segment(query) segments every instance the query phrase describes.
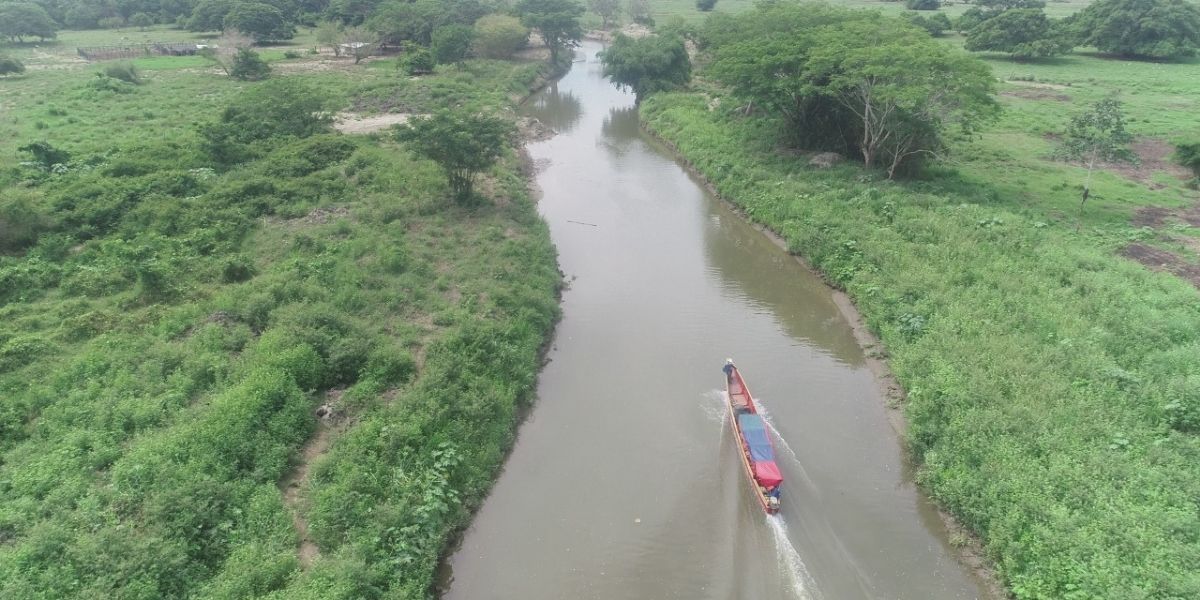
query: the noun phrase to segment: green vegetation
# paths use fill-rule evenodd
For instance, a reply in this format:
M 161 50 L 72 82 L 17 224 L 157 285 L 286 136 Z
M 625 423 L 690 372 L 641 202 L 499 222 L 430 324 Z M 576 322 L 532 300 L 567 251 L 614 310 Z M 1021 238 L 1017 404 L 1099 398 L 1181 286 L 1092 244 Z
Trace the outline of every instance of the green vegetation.
M 505 15 L 489 15 L 479 19 L 474 25 L 474 32 L 472 38 L 472 52 L 478 57 L 498 59 L 507 59 L 519 50 L 524 47 L 529 36 L 529 30 L 523 26 L 517 18 Z
M 1066 40 L 1067 36 L 1057 29 L 1040 8 L 1028 8 L 1007 10 L 995 16 L 988 18 L 969 30 L 965 40 L 964 48 L 973 51 L 993 51 L 1007 53 L 1016 58 L 1027 59 L 1059 55 L 1071 51 L 1071 46 Z
M 0 77 L 16 74 L 20 74 L 25 72 L 25 65 L 19 60 L 10 56 L 0 55 Z
M 133 59 L 144 83 L 98 89 L 92 68 L 64 68 L 72 47 L 57 55 L 18 48 L 13 56 L 57 68 L 34 70 L 0 88 L 6 114 L 0 132 L 0 360 L 0 598 L 425 598 L 438 557 L 486 492 L 512 439 L 517 412 L 530 398 L 541 347 L 556 316 L 558 275 L 548 235 L 530 201 L 511 149 L 483 174 L 487 192 L 468 208 L 456 204 L 441 172 L 389 136 L 344 136 L 328 128 L 334 110 L 431 112 L 447 104 L 500 114 L 547 69 L 543 64 L 468 60 L 414 80 L 387 69 L 354 68 L 347 57 L 337 69 L 297 70 L 254 84 L 215 75 L 193 56 Z M 329 447 L 290 488 L 305 447 L 329 439 Z M 105 41 L 103 36 L 64 31 L 63 39 Z M 283 52 L 264 50 L 263 59 L 277 62 Z
M 275 41 L 291 39 L 295 33 L 294 27 L 279 9 L 269 4 L 247 2 L 235 4 L 226 14 L 222 22 L 222 29 L 233 29 L 251 36 L 257 42 Z
M 691 74 L 691 63 L 682 39 L 671 35 L 659 35 L 636 39 L 618 34 L 608 48 L 602 52 L 601 57 L 605 76 L 619 87 L 631 89 L 639 102 L 651 93 L 679 88 L 689 82 Z
M 519 0 L 515 6 L 523 24 L 537 31 L 551 52 L 552 63 L 558 63 L 562 52 L 578 43 L 583 34 L 579 19 L 584 14 L 584 7 L 574 0 Z
M 436 163 L 445 172 L 450 187 L 456 199 L 463 204 L 473 202 L 473 186 L 478 175 L 491 168 L 509 147 L 516 133 L 511 123 L 499 117 L 448 110 L 439 110 L 431 116 L 414 119 L 397 131 L 397 139 L 407 144 L 415 153 Z
M 448 64 L 461 62 L 467 58 L 471 48 L 474 29 L 468 26 L 459 24 L 452 24 L 437 28 L 433 31 L 430 51 L 434 60 L 438 64 Z
M 7 37 L 10 41 L 21 42 L 28 37 L 36 37 L 43 41 L 56 36 L 57 26 L 42 6 L 31 3 L 13 2 L 0 4 L 0 35 Z
M 946 147 L 946 137 L 960 131 L 968 131 L 994 113 L 991 76 L 984 64 L 931 39 L 927 33 L 900 19 L 884 17 L 875 13 L 834 8 L 827 5 L 778 3 L 735 17 L 724 17 L 710 21 L 703 34 L 704 44 L 714 56 L 708 72 L 740 98 L 783 118 L 792 143 L 798 147 L 861 155 L 868 169 L 882 162 L 890 179 L 903 170 L 913 170 Z M 806 36 L 795 36 L 794 31 L 806 31 Z
M 1079 161 L 1087 165 L 1087 175 L 1083 188 L 1080 204 L 1081 219 L 1085 203 L 1090 195 L 1092 177 L 1098 162 L 1137 162 L 1137 157 L 1128 147 L 1134 137 L 1126 130 L 1125 119 L 1119 101 L 1110 98 L 1102 100 L 1071 119 L 1059 151 L 1059 156 L 1067 160 Z
M 782 149 L 796 144 L 787 118 L 769 106 L 743 101 L 749 94 L 713 84 L 726 40 L 718 40 L 691 92 L 654 94 L 641 105 L 642 119 L 752 219 L 772 228 L 838 286 L 847 290 L 887 347 L 891 365 L 907 391 L 908 438 L 924 488 L 979 536 L 1011 592 L 1020 599 L 1105 598 L 1173 599 L 1199 597 L 1200 522 L 1194 500 L 1200 496 L 1200 386 L 1200 299 L 1194 286 L 1170 273 L 1157 273 L 1123 257 L 1143 248 L 1178 260 L 1179 272 L 1155 260 L 1151 267 L 1187 275 L 1197 262 L 1197 229 L 1184 213 L 1194 200 L 1179 177 L 1141 167 L 1102 164 L 1090 183 L 1089 209 L 1077 231 L 1076 211 L 1088 167 L 1053 161 L 1056 140 L 1069 136 L 1071 116 L 1121 90 L 1126 125 L 1139 152 L 1161 161 L 1160 148 L 1195 143 L 1200 127 L 1194 117 L 1200 63 L 1135 64 L 1078 54 L 1032 64 L 983 54 L 999 80 L 1004 114 L 969 137 L 946 140 L 952 164 L 931 164 L 920 178 L 895 183 L 848 163 L 823 170 Z M 713 21 L 712 29 L 743 37 L 727 20 Z M 757 25 L 760 34 L 780 20 L 766 18 Z
M 1071 19 L 1070 25 L 1078 35 L 1078 45 L 1093 46 L 1102 51 L 1129 57 L 1162 59 L 1194 56 L 1200 48 L 1200 6 L 1185 0 L 1097 0 Z

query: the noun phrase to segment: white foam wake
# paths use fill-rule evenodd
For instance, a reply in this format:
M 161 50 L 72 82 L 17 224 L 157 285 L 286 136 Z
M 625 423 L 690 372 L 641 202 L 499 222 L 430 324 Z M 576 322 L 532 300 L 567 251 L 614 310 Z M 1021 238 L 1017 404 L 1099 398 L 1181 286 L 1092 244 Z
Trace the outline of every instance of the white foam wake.
M 780 515 L 769 515 L 766 517 L 773 537 L 780 569 L 784 574 L 793 597 L 802 600 L 817 600 L 822 598 L 811 583 L 811 578 L 799 553 L 791 542 L 786 525 Z

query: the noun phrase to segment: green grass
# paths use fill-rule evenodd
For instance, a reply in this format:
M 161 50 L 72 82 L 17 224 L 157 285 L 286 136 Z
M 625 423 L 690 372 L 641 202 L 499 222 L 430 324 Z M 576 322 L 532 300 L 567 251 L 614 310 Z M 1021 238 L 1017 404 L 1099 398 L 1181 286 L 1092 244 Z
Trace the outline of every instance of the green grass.
M 1021 599 L 1200 597 L 1200 522 L 1196 502 L 1200 490 L 1200 292 L 1180 278 L 1151 271 L 1117 254 L 1132 241 L 1173 249 L 1190 262 L 1197 256 L 1182 243 L 1198 229 L 1179 225 L 1156 230 L 1134 226 L 1130 219 L 1140 206 L 1190 206 L 1197 196 L 1173 175 L 1152 172 L 1143 180 L 1105 172 L 1098 175 L 1078 231 L 1076 217 L 1083 169 L 1048 159 L 1069 117 L 1088 103 L 1119 91 L 1135 135 L 1169 141 L 1200 138 L 1196 99 L 1200 93 L 1200 62 L 1131 63 L 1078 53 L 1046 62 L 1020 63 L 985 55 L 1001 82 L 1004 116 L 973 138 L 956 142 L 949 160 L 918 181 L 891 183 L 850 163 L 820 171 L 779 150 L 779 124 L 765 115 L 744 116 L 728 92 L 701 80 L 691 92 L 653 96 L 642 104 L 643 119 L 754 220 L 768 225 L 852 297 L 888 349 L 892 367 L 907 391 L 908 443 L 921 466 L 918 479 L 927 491 L 978 534 L 1010 590 Z M 709 111 L 712 96 L 721 97 L 720 109 Z
M 185 56 L 138 59 L 146 81 L 119 93 L 89 87 L 99 66 L 76 64 L 58 57 L 16 79 L 0 81 L 0 158 L 0 229 L 16 225 L 39 233 L 36 243 L 0 255 L 0 596 L 7 598 L 424 598 L 431 588 L 437 558 L 486 492 L 512 439 L 518 409 L 530 400 L 542 346 L 556 317 L 559 277 L 549 236 L 529 198 L 513 151 L 488 175 L 490 199 L 470 208 L 452 204 L 442 173 L 384 135 L 350 137 L 331 133 L 304 140 L 281 140 L 266 156 L 223 172 L 200 151 L 197 125 L 212 120 L 240 93 L 263 84 L 234 82 Z M 350 67 L 287 71 L 335 98 L 340 107 L 369 113 L 390 110 L 429 111 L 446 103 L 505 111 L 544 69 L 533 63 L 472 62 L 417 79 L 402 77 L 392 68 Z M 320 426 L 332 435 L 331 448 L 316 460 L 293 506 L 280 488 Z M 16 148 L 39 139 L 72 153 L 65 170 L 48 173 L 17 164 L 30 158 Z M 293 511 L 304 521 L 320 555 L 309 565 L 301 563 Z M 319 426 L 313 410 L 325 402 L 335 407 L 334 425 Z M 102 33 L 64 33 L 61 39 L 104 43 Z

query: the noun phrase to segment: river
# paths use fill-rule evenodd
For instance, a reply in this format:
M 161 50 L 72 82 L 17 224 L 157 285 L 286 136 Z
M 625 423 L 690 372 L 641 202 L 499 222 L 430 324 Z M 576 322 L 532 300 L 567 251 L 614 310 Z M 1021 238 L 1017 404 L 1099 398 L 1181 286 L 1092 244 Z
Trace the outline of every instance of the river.
M 704 190 L 665 149 L 640 132 L 633 99 L 602 78 L 595 42 L 583 45 L 569 74 L 528 101 L 524 110 L 560 133 L 530 146 L 543 196 L 539 208 L 549 224 L 569 286 L 562 296 L 563 317 L 539 380 L 537 401 L 492 492 L 446 565 L 446 600 L 878 598 L 925 600 L 985 598 L 984 586 L 957 560 L 934 509 L 914 486 L 878 387 L 848 324 L 822 281 Z M 748 490 L 724 411 L 722 363 L 733 356 L 777 432 L 776 449 L 785 480 L 781 514 L 767 518 Z

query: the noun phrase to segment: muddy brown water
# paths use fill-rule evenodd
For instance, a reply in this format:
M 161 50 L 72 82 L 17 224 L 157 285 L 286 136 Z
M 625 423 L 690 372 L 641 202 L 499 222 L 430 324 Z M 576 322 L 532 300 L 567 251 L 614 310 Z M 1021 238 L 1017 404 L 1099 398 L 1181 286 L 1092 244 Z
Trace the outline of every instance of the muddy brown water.
M 927 600 L 985 598 L 984 586 L 958 562 L 933 507 L 916 490 L 863 352 L 823 282 L 705 191 L 665 150 L 640 132 L 632 98 L 601 78 L 597 44 L 584 44 L 570 73 L 529 101 L 524 111 L 561 132 L 555 138 L 530 145 L 543 195 L 540 205 L 571 287 L 563 293 L 563 316 L 538 387 L 538 398 L 496 485 L 446 566 L 443 597 L 449 600 L 874 598 Z M 767 518 L 748 489 L 724 412 L 722 363 L 733 356 L 778 433 L 774 440 L 785 485 L 781 514 Z

